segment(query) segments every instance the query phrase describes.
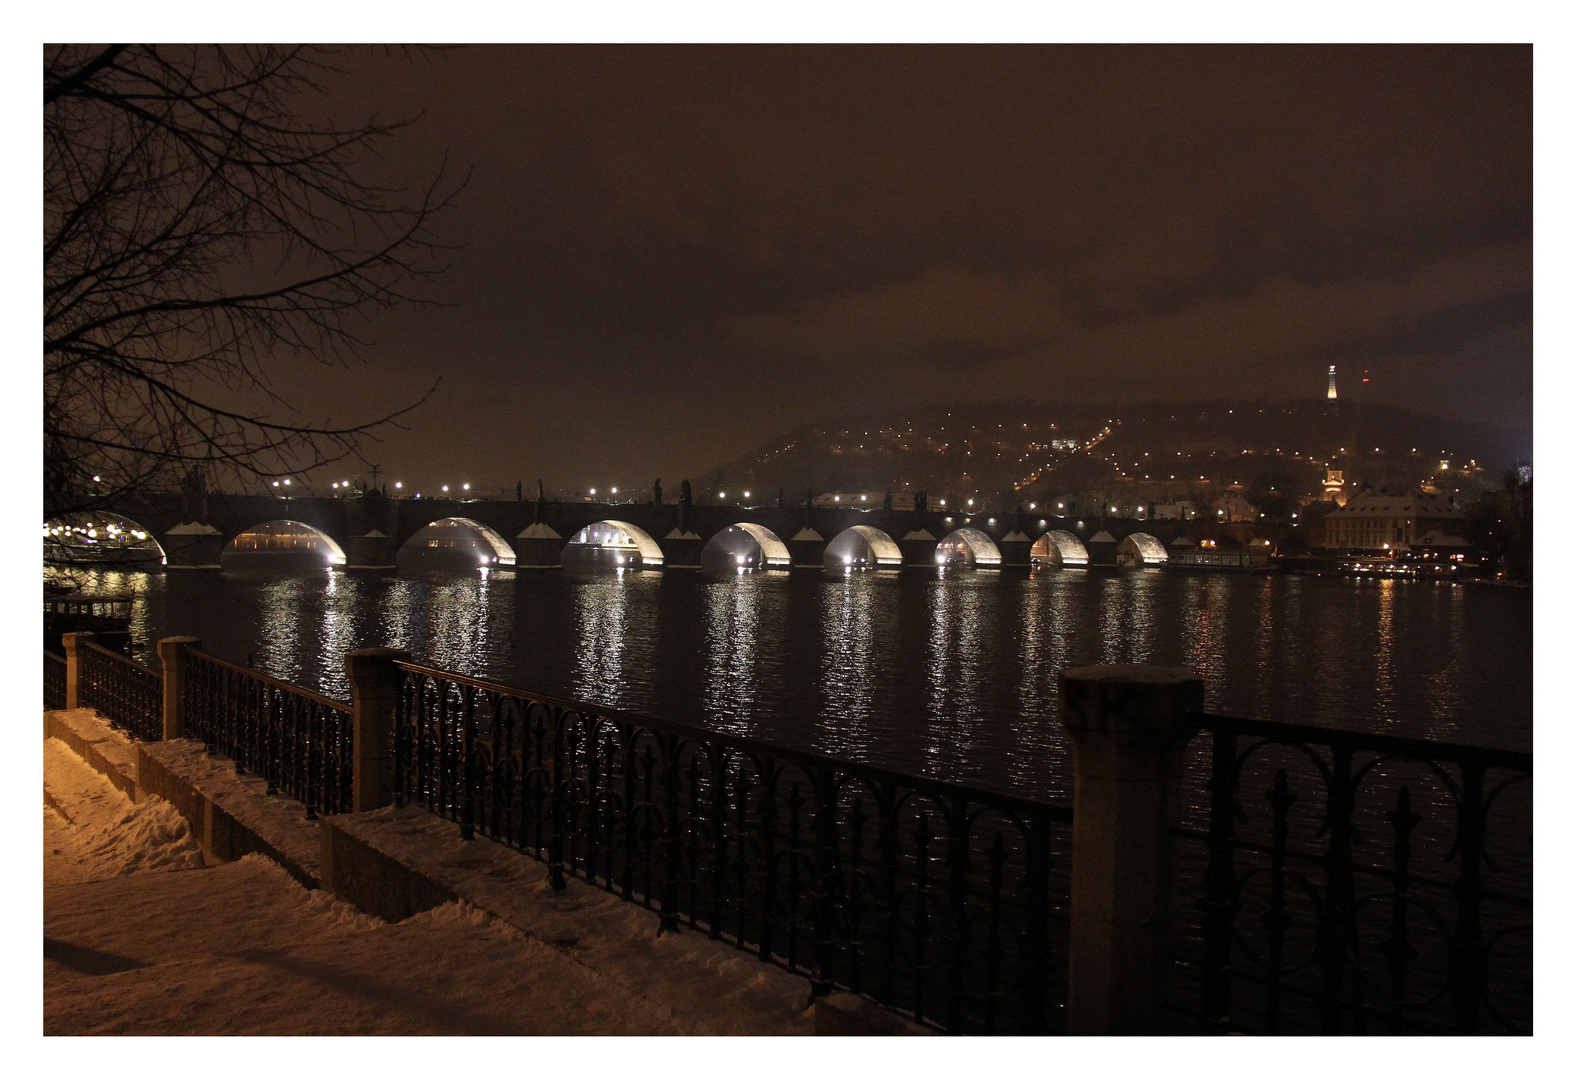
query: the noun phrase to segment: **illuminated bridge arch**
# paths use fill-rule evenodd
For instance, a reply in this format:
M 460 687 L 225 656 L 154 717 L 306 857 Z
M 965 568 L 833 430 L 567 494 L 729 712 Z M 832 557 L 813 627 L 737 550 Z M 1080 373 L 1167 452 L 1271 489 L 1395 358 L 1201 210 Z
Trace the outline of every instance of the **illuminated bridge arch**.
M 739 522 L 718 532 L 708 541 L 703 552 L 703 559 L 707 548 L 715 551 L 724 546 L 739 551 L 746 539 L 760 549 L 761 564 L 768 567 L 788 568 L 792 562 L 789 551 L 783 541 L 770 529 L 753 523 Z M 742 562 L 745 555 L 740 555 Z
M 853 549 L 868 547 L 871 559 L 877 567 L 900 568 L 903 563 L 902 551 L 897 543 L 887 533 L 876 527 L 865 525 L 856 525 L 844 530 L 827 543 L 825 559 L 828 564 L 844 564 L 846 555 L 853 557 Z
M 964 563 L 986 567 L 999 567 L 1002 561 L 1001 552 L 993 540 L 981 530 L 965 527 L 953 531 L 938 542 L 937 559 L 939 563 L 952 564 Z
M 289 519 L 279 519 L 255 524 L 232 539 L 223 549 L 222 556 L 245 556 L 257 554 L 280 554 L 320 555 L 329 566 L 343 566 L 347 561 L 344 551 L 329 535 L 306 523 Z
M 1153 565 L 1166 563 L 1168 559 L 1167 551 L 1157 538 L 1150 534 L 1136 531 L 1124 538 L 1118 546 L 1115 559 L 1119 565 Z
M 1031 548 L 1031 562 L 1040 562 L 1052 565 L 1085 566 L 1090 562 L 1087 550 L 1079 539 L 1073 533 L 1063 530 L 1052 530 L 1040 537 Z
M 165 563 L 166 552 L 153 533 L 131 519 L 108 513 L 83 513 L 50 520 L 43 525 L 45 558 L 54 561 L 76 563 Z
M 632 548 L 639 552 L 642 563 L 649 566 L 661 566 L 665 559 L 660 545 L 649 533 L 637 526 L 627 522 L 609 519 L 597 522 L 580 530 L 567 543 L 606 548 Z
M 453 551 L 458 557 L 468 552 L 483 566 L 508 567 L 516 565 L 516 554 L 512 546 L 495 530 L 473 519 L 458 517 L 447 517 L 431 522 L 411 536 L 401 548 L 401 554 L 412 553 L 429 549 Z

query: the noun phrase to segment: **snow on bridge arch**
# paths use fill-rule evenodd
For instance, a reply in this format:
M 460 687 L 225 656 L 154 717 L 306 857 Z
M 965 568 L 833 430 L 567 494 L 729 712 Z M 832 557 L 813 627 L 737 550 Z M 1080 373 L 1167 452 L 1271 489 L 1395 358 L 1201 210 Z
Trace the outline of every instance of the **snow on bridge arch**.
M 837 567 L 861 565 L 883 567 L 901 567 L 903 562 L 902 551 L 896 542 L 881 529 L 866 525 L 856 525 L 844 530 L 835 536 L 827 543 L 824 559 L 826 565 Z
M 981 530 L 965 527 L 953 531 L 939 541 L 937 549 L 937 560 L 939 564 L 950 565 L 965 564 L 986 567 L 998 567 L 1002 561 L 1000 550 L 992 539 Z
M 1136 532 L 1128 535 L 1117 547 L 1116 560 L 1119 565 L 1153 565 L 1168 562 L 1168 555 L 1166 549 L 1153 534 Z
M 664 561 L 664 556 L 660 545 L 651 535 L 639 527 L 630 523 L 616 520 L 602 520 L 581 530 L 570 539 L 569 544 L 610 549 L 634 549 L 639 553 L 642 563 L 651 566 L 661 566 Z
M 332 538 L 320 530 L 303 522 L 290 519 L 279 519 L 255 524 L 231 540 L 223 549 L 222 558 L 237 557 L 244 558 L 257 555 L 296 555 L 319 556 L 330 566 L 341 566 L 347 562 L 345 553 Z
M 1086 566 L 1089 561 L 1088 553 L 1085 547 L 1073 533 L 1063 530 L 1052 530 L 1040 537 L 1031 548 L 1032 561 L 1053 565 Z

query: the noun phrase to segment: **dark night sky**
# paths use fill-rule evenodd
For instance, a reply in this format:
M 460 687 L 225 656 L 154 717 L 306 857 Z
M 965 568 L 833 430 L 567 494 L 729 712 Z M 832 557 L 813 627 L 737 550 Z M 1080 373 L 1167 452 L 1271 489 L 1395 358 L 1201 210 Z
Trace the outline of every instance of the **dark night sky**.
M 1326 366 L 1373 372 L 1372 400 L 1532 431 L 1532 50 L 1525 47 L 476 47 L 430 58 L 351 53 L 329 99 L 341 115 L 427 113 L 390 147 L 389 170 L 416 184 L 444 151 L 474 178 L 440 229 L 462 248 L 431 294 L 453 306 L 378 317 L 368 366 L 345 373 L 283 373 L 290 397 L 335 419 L 401 401 L 441 374 L 443 387 L 412 421 L 369 452 L 390 480 L 498 485 L 543 476 L 551 488 L 678 482 L 803 420 L 912 404 L 983 400 L 1121 400 L 1321 394 Z

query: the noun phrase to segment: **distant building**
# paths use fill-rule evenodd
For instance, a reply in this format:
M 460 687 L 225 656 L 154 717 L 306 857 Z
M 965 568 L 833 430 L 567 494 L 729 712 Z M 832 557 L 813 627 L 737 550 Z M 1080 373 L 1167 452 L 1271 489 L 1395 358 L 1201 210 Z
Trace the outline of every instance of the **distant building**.
M 1343 470 L 1335 469 L 1326 469 L 1326 476 L 1323 486 L 1323 496 L 1325 500 L 1340 504 L 1345 503 Z
M 1355 494 L 1341 507 L 1328 513 L 1323 520 L 1323 546 L 1331 549 L 1382 552 L 1407 551 L 1422 537 L 1434 529 L 1441 535 L 1459 535 L 1464 529 L 1466 516 L 1448 496 L 1420 493 L 1404 495 Z
M 1211 506 L 1208 518 L 1218 523 L 1235 522 L 1252 522 L 1258 519 L 1259 511 L 1240 494 L 1233 492 L 1224 495 L 1216 499 Z
M 1336 384 L 1336 366 L 1332 364 L 1329 368 L 1329 375 L 1327 396 L 1328 400 L 1336 400 L 1338 396 Z
M 1197 518 L 1198 514 L 1195 505 L 1190 501 L 1185 500 L 1176 502 L 1158 503 L 1153 505 L 1153 518 L 1159 520 L 1192 520 Z

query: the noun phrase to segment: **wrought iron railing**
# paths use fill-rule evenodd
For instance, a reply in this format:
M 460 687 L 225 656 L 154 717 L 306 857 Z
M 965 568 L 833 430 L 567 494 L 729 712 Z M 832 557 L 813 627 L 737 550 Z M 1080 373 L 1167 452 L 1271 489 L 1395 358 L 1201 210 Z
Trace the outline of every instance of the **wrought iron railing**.
M 44 710 L 57 710 L 66 708 L 67 670 L 67 662 L 65 657 L 53 653 L 45 649 L 44 654 L 43 683 L 44 697 Z
M 1193 820 L 1179 832 L 1187 840 L 1179 901 L 1178 982 L 1173 998 L 1205 1031 L 1296 1032 L 1532 1032 L 1532 754 L 1200 714 L 1203 728 L 1184 798 Z
M 187 736 L 201 740 L 207 750 L 232 759 L 238 774 L 252 773 L 266 780 L 269 794 L 281 792 L 302 802 L 310 819 L 320 812 L 337 813 L 350 811 L 352 790 L 352 711 L 349 705 L 187 647 L 184 656 L 183 715 Z
M 819 992 L 835 987 L 865 994 L 948 1031 L 1037 1032 L 1061 1030 L 1065 994 L 1069 808 L 886 771 L 682 726 L 632 717 L 422 666 L 401 663 L 402 680 L 396 722 L 396 796 L 457 822 L 466 838 L 480 833 L 546 862 L 555 886 L 569 874 L 658 912 L 663 928 L 689 927 L 809 978 Z
M 110 721 L 111 725 L 138 740 L 157 741 L 163 736 L 163 678 L 159 672 L 85 640 L 79 640 L 77 646 L 78 678 L 78 703 L 80 707 L 91 708 Z

